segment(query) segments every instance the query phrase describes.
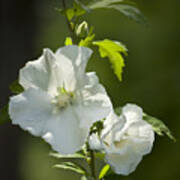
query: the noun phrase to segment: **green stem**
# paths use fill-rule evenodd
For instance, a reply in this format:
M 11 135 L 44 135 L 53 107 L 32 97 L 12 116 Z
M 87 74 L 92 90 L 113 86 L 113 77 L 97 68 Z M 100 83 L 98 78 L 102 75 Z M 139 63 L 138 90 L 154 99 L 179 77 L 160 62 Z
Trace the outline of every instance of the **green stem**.
M 66 11 L 67 7 L 66 6 L 66 0 L 62 0 L 63 9 L 65 10 L 65 15 L 66 21 L 70 34 L 72 38 L 72 40 L 73 40 L 77 39 L 75 38 L 74 29 L 72 27 L 71 23 L 68 19 Z
M 90 151 L 90 155 L 91 159 L 90 165 L 92 177 L 96 180 L 98 180 L 97 175 L 96 177 L 96 172 L 95 159 L 94 153 L 91 149 Z

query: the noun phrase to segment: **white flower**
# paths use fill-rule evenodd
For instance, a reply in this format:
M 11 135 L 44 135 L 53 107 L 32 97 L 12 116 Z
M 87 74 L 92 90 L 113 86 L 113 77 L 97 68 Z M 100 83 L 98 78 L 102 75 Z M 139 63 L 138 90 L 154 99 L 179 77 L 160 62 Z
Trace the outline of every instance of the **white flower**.
M 28 62 L 25 67 L 20 70 L 19 83 L 24 87 L 25 91 L 18 95 L 10 98 L 9 113 L 13 124 L 18 124 L 22 128 L 29 131 L 32 134 L 36 136 L 40 136 L 51 145 L 53 149 L 61 153 L 66 154 L 74 153 L 76 151 L 80 150 L 85 142 L 92 124 L 108 115 L 112 107 L 110 100 L 103 86 L 99 84 L 97 76 L 94 72 L 85 73 L 85 69 L 89 58 L 92 53 L 90 49 L 84 47 L 72 46 L 68 46 L 59 49 L 55 54 L 49 49 L 45 49 L 42 56 L 37 60 Z
M 143 115 L 142 109 L 135 105 L 129 104 L 122 108 L 122 115 L 119 117 L 113 112 L 109 115 L 105 121 L 103 130 L 100 137 L 101 145 L 104 150 L 107 163 L 109 163 L 114 171 L 118 174 L 127 175 L 134 171 L 142 159 L 143 155 L 150 153 L 153 145 L 154 139 L 154 132 L 150 124 L 149 124 L 142 119 Z M 91 144 L 96 141 L 93 141 L 91 138 Z M 94 147 L 91 145 L 92 148 Z

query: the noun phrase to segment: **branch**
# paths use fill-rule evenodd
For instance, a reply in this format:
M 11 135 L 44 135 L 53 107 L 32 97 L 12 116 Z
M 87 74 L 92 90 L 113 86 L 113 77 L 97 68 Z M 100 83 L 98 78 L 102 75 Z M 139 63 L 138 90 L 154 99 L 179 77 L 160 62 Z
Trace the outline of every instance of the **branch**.
M 71 24 L 68 19 L 66 12 L 67 7 L 66 6 L 66 0 L 62 0 L 63 9 L 65 10 L 65 15 L 68 28 L 71 35 L 72 39 L 74 39 L 74 30 L 72 28 Z

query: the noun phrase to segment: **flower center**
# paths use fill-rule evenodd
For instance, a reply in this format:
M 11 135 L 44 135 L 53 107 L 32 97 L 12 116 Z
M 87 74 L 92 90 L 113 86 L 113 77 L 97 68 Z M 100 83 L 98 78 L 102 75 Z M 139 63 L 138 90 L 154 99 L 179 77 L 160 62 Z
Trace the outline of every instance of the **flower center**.
M 55 103 L 57 108 L 60 109 L 65 108 L 67 105 L 72 104 L 72 103 L 74 96 L 73 92 L 69 92 L 64 89 L 66 88 L 58 88 L 58 94 L 55 98 L 54 104 Z

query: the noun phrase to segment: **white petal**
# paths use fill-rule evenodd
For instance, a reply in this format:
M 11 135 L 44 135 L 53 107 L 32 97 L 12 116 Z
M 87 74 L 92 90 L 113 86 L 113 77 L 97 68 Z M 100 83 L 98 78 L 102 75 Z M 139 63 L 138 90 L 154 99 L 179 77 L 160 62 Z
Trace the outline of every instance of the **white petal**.
M 146 122 L 142 120 L 141 122 L 137 122 L 132 124 L 129 128 L 127 134 L 128 132 L 129 137 L 134 145 L 134 148 L 136 152 L 142 155 L 144 155 L 150 153 L 152 149 L 154 140 L 154 132 L 151 126 Z
M 21 85 L 26 89 L 34 87 L 39 88 L 43 90 L 48 90 L 49 80 L 50 82 L 51 67 L 54 63 L 55 62 L 55 58 L 53 54 L 50 49 L 45 49 L 42 56 L 37 60 L 28 62 L 25 66 L 25 67 L 20 70 L 20 75 L 19 80 Z
M 84 47 L 80 47 L 73 45 L 69 46 L 67 46 L 59 49 L 57 50 L 56 55 L 57 57 L 62 55 L 69 59 L 71 62 L 74 68 L 75 75 L 77 80 L 78 80 L 78 86 L 83 86 L 81 85 L 85 83 L 84 81 L 84 77 L 85 69 L 87 65 L 87 63 L 92 53 L 92 50 L 88 48 Z
M 68 89 L 74 90 L 75 83 L 74 70 L 72 64 L 70 60 L 63 56 L 57 58 L 55 54 L 50 50 L 49 49 L 45 49 L 42 56 L 37 60 L 33 61 L 27 63 L 25 67 L 20 70 L 20 83 L 25 89 L 32 88 L 39 88 L 45 91 L 47 91 L 51 94 L 56 94 L 57 88 L 59 87 L 63 87 L 63 85 L 68 86 L 67 90 L 70 90 Z
M 124 126 L 125 122 L 126 124 L 126 119 L 122 116 L 123 117 L 118 117 L 114 112 L 113 110 L 112 110 L 107 117 L 104 122 L 104 129 L 102 130 L 101 137 L 103 138 L 107 138 L 105 137 L 108 133 L 112 133 L 113 131 L 117 131 L 117 128 L 120 132 L 121 130 Z
M 89 128 L 80 128 L 79 125 L 79 120 L 76 113 L 74 112 L 72 107 L 69 107 L 61 111 L 56 114 L 54 114 L 53 118 L 48 122 L 47 127 L 47 131 L 45 135 L 43 137 L 50 145 L 51 143 L 52 148 L 60 153 L 65 154 L 70 154 L 75 153 L 75 152 L 80 150 L 84 144 L 86 140 L 89 133 Z
M 88 87 L 92 87 L 98 84 L 99 82 L 99 80 L 95 72 L 88 72 L 87 71 L 86 75 L 85 79 L 86 77 L 86 83 L 85 85 L 88 89 Z
M 52 112 L 53 107 L 51 103 L 51 98 L 48 94 L 43 91 L 34 89 L 28 89 L 28 90 L 16 96 L 14 96 L 10 98 L 9 109 L 9 113 L 13 124 L 18 124 L 22 129 L 27 130 L 34 135 L 39 136 L 41 136 L 46 130 L 46 124 L 49 118 L 51 118 Z
M 106 158 L 106 161 L 110 164 L 112 168 L 117 174 L 128 175 L 134 171 L 142 159 L 142 156 L 134 152 L 129 149 L 129 151 L 126 151 L 126 153 L 119 155 L 121 154 L 107 154 L 105 158 Z
M 76 70 L 79 71 L 85 72 L 85 69 L 88 61 L 92 53 L 92 50 L 88 48 L 84 47 L 80 47 L 73 45 L 69 46 L 67 46 L 59 49 L 57 50 L 56 55 L 60 55 L 59 54 L 63 55 L 72 61 L 72 63 Z
M 143 112 L 142 108 L 139 107 L 139 106 L 132 104 L 127 104 L 127 105 L 123 107 L 122 112 L 122 113 L 126 118 L 128 123 L 132 123 L 137 121 L 141 121 L 143 116 Z
M 123 116 L 118 117 L 113 111 L 109 114 L 109 115 L 104 122 L 104 128 L 101 133 L 101 138 L 103 142 L 104 148 L 107 153 L 117 153 L 124 152 L 126 149 L 125 144 L 123 143 L 125 143 L 124 138 L 123 141 L 123 142 L 117 143 L 121 146 L 120 148 L 116 145 L 113 143 L 118 142 L 123 138 L 123 137 L 124 133 L 126 130 L 126 126 L 127 122 L 125 117 Z
M 60 74 L 56 73 L 56 75 L 60 75 L 59 76 L 60 82 L 61 80 L 60 86 L 65 88 L 67 91 L 72 92 L 75 90 L 77 82 L 76 75 L 75 77 L 76 73 L 71 60 L 67 57 L 62 54 L 58 54 L 58 56 L 56 53 L 55 58 L 56 56 L 56 61 L 57 61 L 59 65 L 58 69 L 58 72 L 62 72 Z M 66 46 L 65 48 L 67 48 Z
M 80 116 L 79 118 L 83 120 L 80 122 L 80 126 L 83 127 L 88 127 L 92 125 L 95 122 L 104 118 L 108 116 L 112 109 L 112 105 L 110 100 L 103 86 L 99 84 L 97 80 L 97 76 L 93 73 L 90 75 L 89 73 L 89 81 L 87 82 L 92 82 L 92 84 L 89 83 L 88 85 L 83 88 L 85 89 L 81 89 L 80 92 L 78 99 L 78 102 L 76 106 L 76 111 L 79 112 Z M 91 81 L 90 79 L 91 77 Z

